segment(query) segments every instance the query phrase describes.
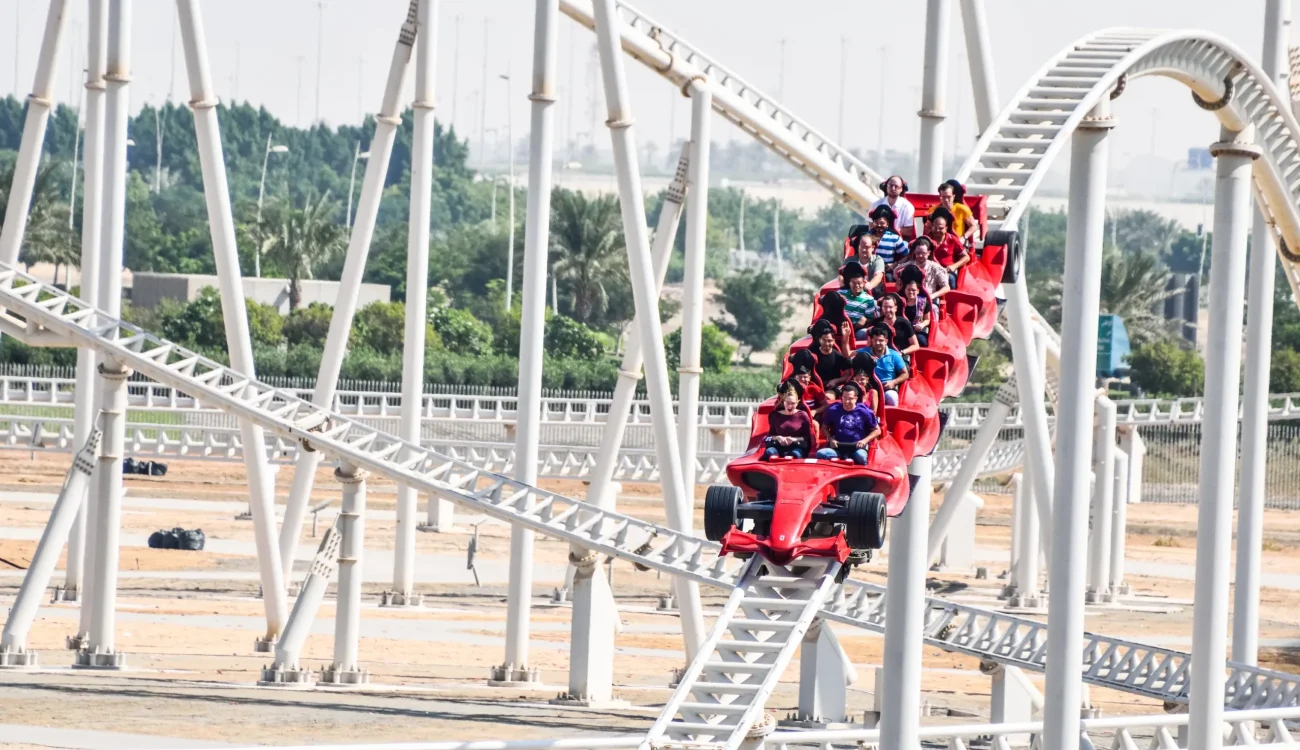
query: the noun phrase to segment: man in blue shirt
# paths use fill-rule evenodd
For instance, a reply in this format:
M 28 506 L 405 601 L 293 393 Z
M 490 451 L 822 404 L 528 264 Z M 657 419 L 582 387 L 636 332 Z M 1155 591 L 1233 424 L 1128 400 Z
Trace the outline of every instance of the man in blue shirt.
M 910 378 L 908 368 L 901 354 L 889 347 L 890 331 L 886 326 L 875 326 L 869 333 L 870 353 L 875 359 L 875 374 L 885 390 L 885 405 L 898 405 L 898 388 Z
M 827 429 L 827 447 L 817 450 L 816 459 L 852 459 L 855 464 L 866 465 L 868 458 L 868 445 L 880 435 L 879 421 L 875 415 L 861 400 L 861 387 L 850 381 L 842 387 L 839 401 L 830 405 L 822 416 L 822 423 Z
M 889 270 L 897 262 L 904 260 L 908 252 L 907 244 L 893 229 L 893 225 L 896 219 L 896 214 L 890 206 L 883 204 L 874 208 L 869 215 L 872 221 L 872 232 L 878 239 L 875 252 L 877 257 L 881 258 Z

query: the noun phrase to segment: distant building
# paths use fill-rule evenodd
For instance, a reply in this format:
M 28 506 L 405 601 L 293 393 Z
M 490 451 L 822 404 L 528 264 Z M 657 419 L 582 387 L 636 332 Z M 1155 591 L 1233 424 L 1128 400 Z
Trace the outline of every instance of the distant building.
M 133 276 L 130 298 L 133 304 L 140 307 L 151 308 L 166 298 L 186 302 L 196 299 L 204 287 L 219 288 L 218 277 L 213 275 L 136 272 Z M 284 278 L 242 278 L 243 290 L 246 298 L 274 307 L 282 314 L 289 313 L 289 281 Z M 339 281 L 303 280 L 299 284 L 301 291 L 301 305 L 317 302 L 334 305 L 338 294 Z M 359 287 L 358 308 L 377 301 L 390 302 L 391 289 L 388 285 L 364 283 Z

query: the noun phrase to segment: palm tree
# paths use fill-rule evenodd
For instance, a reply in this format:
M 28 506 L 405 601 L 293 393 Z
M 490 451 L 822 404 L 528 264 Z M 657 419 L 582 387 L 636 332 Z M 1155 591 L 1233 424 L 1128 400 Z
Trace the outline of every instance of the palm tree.
M 589 199 L 581 192 L 557 190 L 552 199 L 551 243 L 556 255 L 552 268 L 556 278 L 567 286 L 572 297 L 572 316 L 581 322 L 589 323 L 594 313 L 606 311 L 609 303 L 608 286 L 612 282 L 626 277 L 627 267 L 623 230 L 618 199 L 610 194 Z
M 38 169 L 33 187 L 26 228 L 19 259 L 28 270 L 35 263 L 52 263 L 55 267 L 55 283 L 60 266 L 78 266 L 80 259 L 75 233 L 69 223 L 69 206 L 62 200 L 61 187 L 56 183 L 62 165 L 46 160 Z M 14 165 L 11 164 L 0 176 L 0 226 L 7 208 L 14 175 Z
M 316 268 L 332 259 L 347 247 L 346 230 L 333 219 L 338 209 L 325 192 L 314 204 L 309 196 L 300 208 L 280 206 L 264 215 L 260 234 L 266 238 L 267 258 L 276 264 L 289 280 L 289 295 L 290 309 L 299 309 L 301 301 L 301 280 L 312 278 Z
M 1181 323 L 1177 321 L 1167 321 L 1159 311 L 1166 300 L 1181 293 L 1181 290 L 1167 290 L 1166 285 L 1171 275 L 1154 253 L 1142 252 L 1121 253 L 1114 251 L 1104 253 L 1101 280 L 1100 312 L 1117 315 L 1122 318 L 1131 340 L 1134 345 L 1167 338 L 1176 334 Z M 1050 306 L 1049 318 L 1059 321 L 1062 290 L 1062 280 L 1053 278 L 1046 293 Z

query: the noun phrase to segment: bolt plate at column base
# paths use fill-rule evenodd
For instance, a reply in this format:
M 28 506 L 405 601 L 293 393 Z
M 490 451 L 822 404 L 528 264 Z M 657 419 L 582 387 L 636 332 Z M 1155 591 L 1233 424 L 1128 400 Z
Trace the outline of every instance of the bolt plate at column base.
M 1088 591 L 1085 596 L 1085 603 L 1090 604 L 1108 604 L 1115 603 L 1116 599 L 1115 595 L 1108 591 L 1102 592 L 1092 591 Z
M 88 640 L 88 636 L 80 634 L 65 636 L 65 650 L 79 651 L 87 647 Z
M 263 637 L 255 640 L 253 647 L 254 652 L 261 653 L 274 653 L 278 638 L 272 637 Z
M 327 686 L 347 686 L 368 684 L 370 680 L 369 671 L 360 669 L 352 670 L 339 669 L 335 664 L 322 670 L 317 684 Z
M 677 611 L 675 599 L 673 595 L 669 594 L 659 595 L 656 610 L 662 612 L 673 612 Z
M 122 652 L 93 652 L 83 649 L 75 653 L 74 662 L 71 666 L 75 669 L 102 669 L 109 670 L 124 669 L 126 665 L 126 655 Z
M 570 591 L 566 588 L 560 587 L 554 589 L 551 599 L 551 604 L 562 604 L 571 602 Z
M 76 588 L 55 587 L 52 592 L 51 599 L 51 604 L 66 603 L 76 603 L 80 601 L 80 590 Z
M 455 532 L 454 526 L 449 526 L 443 527 L 437 524 L 421 523 L 416 526 L 417 531 L 428 533 L 451 533 Z
M 493 667 L 487 685 L 494 687 L 504 687 L 537 688 L 543 686 L 538 668 L 517 668 L 510 664 Z
M 381 593 L 380 607 L 393 608 L 417 608 L 422 607 L 423 601 L 423 595 L 413 593 L 409 594 L 395 591 L 387 591 Z
M 252 517 L 251 511 L 246 511 L 236 515 L 234 519 L 238 521 L 251 521 Z
M 0 670 L 11 670 L 34 669 L 38 667 L 38 655 L 36 651 L 24 650 L 13 651 L 6 649 L 0 649 Z
M 310 687 L 314 682 L 314 677 L 312 671 L 306 668 L 278 668 L 273 665 L 261 670 L 257 685 L 261 687 Z
M 620 699 L 597 700 L 587 697 L 574 696 L 568 693 L 562 693 L 547 702 L 554 705 L 600 709 L 606 709 L 627 708 L 631 705 L 628 701 Z
M 671 673 L 668 687 L 674 688 L 678 687 L 686 669 L 686 667 L 679 668 L 674 668 Z

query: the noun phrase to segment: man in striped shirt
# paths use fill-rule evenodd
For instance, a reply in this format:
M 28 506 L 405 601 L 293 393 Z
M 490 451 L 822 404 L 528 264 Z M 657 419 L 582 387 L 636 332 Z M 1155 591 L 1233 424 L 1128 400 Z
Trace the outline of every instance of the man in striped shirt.
M 839 271 L 844 287 L 838 291 L 845 299 L 845 312 L 852 323 L 858 338 L 864 338 L 862 332 L 873 323 L 878 314 L 876 301 L 867 288 L 866 270 L 856 261 L 849 260 Z
M 891 271 L 894 264 L 904 259 L 908 252 L 906 242 L 892 229 L 896 216 L 894 210 L 886 204 L 882 204 L 872 210 L 869 217 L 872 221 L 872 232 L 878 239 L 876 250 L 876 255 L 884 261 L 887 268 Z M 891 275 L 887 272 L 887 278 Z

